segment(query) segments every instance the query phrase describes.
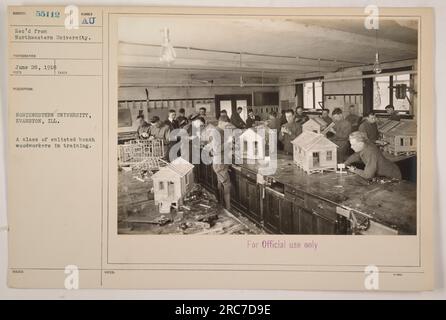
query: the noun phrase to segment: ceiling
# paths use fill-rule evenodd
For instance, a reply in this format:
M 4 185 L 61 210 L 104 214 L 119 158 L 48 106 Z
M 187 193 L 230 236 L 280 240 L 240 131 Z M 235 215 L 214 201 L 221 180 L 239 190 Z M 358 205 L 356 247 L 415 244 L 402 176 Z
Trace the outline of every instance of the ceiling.
M 417 59 L 417 21 L 404 19 L 394 20 L 385 20 L 381 17 L 378 31 L 365 29 L 363 19 L 291 19 L 212 17 L 189 17 L 185 18 L 171 17 L 122 17 L 119 21 L 119 72 L 121 85 L 130 85 L 162 83 L 194 84 L 215 83 L 237 83 L 242 75 L 244 82 L 265 83 L 276 83 L 281 78 L 297 78 L 301 75 L 313 72 L 327 73 L 348 67 L 373 64 L 377 47 L 381 62 Z M 171 42 L 175 49 L 177 57 L 174 63 L 169 66 L 159 61 L 163 32 L 165 27 L 169 29 Z

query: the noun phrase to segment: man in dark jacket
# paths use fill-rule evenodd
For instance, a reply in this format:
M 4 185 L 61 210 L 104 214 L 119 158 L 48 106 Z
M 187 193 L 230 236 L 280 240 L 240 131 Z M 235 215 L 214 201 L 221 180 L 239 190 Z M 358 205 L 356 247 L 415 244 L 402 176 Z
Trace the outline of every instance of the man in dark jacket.
M 178 123 L 176 119 L 176 111 L 172 109 L 170 110 L 169 111 L 168 118 L 165 122 L 165 124 L 169 127 L 170 131 L 175 130 L 173 129 L 178 129 L 179 127 Z
M 368 140 L 373 143 L 375 143 L 375 141 L 379 140 L 379 134 L 378 127 L 376 121 L 376 115 L 372 112 L 367 115 L 367 116 L 364 120 L 359 127 L 359 132 L 364 132 L 367 136 Z
M 230 121 L 236 128 L 241 129 L 245 128 L 246 126 L 245 122 L 243 120 L 240 115 L 242 113 L 243 109 L 242 107 L 238 107 L 236 112 L 233 112 L 231 116 Z
M 402 117 L 395 112 L 394 106 L 390 105 L 387 105 L 385 108 L 386 111 L 389 116 L 389 120 L 398 121 L 400 121 Z
M 328 109 L 323 109 L 322 112 L 321 119 L 325 121 L 327 124 L 328 125 L 332 123 L 333 121 L 331 117 L 329 116 L 330 112 L 330 110 Z
M 179 114 L 178 115 L 176 118 L 176 120 L 178 124 L 179 128 L 182 128 L 186 126 L 188 122 L 188 120 L 186 116 L 185 115 L 185 110 L 184 108 L 180 108 L 178 111 Z
M 295 120 L 298 124 L 302 125 L 309 120 L 309 118 L 308 116 L 304 114 L 304 108 L 302 106 L 298 106 L 296 109 Z
M 350 149 L 349 140 L 349 136 L 352 131 L 351 123 L 344 119 L 342 111 L 340 108 L 335 108 L 332 114 L 333 120 L 335 124 L 331 131 L 335 134 L 330 139 L 338 146 L 337 153 L 337 159 L 338 163 L 343 163 L 349 154 Z
M 348 158 L 345 162 L 345 165 L 349 166 L 349 171 L 354 173 L 366 179 L 371 179 L 378 176 L 397 179 L 401 179 L 401 173 L 399 167 L 394 163 L 384 157 L 382 153 L 376 145 L 367 140 L 366 133 L 357 131 L 350 134 L 349 139 L 351 146 L 355 153 Z M 363 162 L 365 166 L 364 170 L 359 169 L 350 165 L 357 162 Z
M 302 126 L 295 121 L 295 115 L 293 110 L 290 109 L 285 112 L 287 123 L 281 127 L 281 131 L 279 135 L 279 140 L 282 142 L 285 153 L 289 154 L 293 154 L 293 146 L 291 142 L 299 135 L 302 133 Z
M 259 121 L 259 119 L 254 113 L 252 109 L 249 109 L 248 112 L 248 114 L 246 122 L 246 128 L 250 128 L 254 127 L 256 121 Z
M 349 113 L 346 117 L 345 119 L 351 123 L 352 127 L 352 131 L 357 131 L 361 122 L 361 118 L 356 112 L 356 106 L 354 105 L 350 105 L 349 108 Z
M 142 115 L 138 115 L 137 120 L 139 125 L 137 130 L 137 134 L 139 139 L 147 139 L 149 136 L 150 124 L 144 120 L 144 115 L 140 114 Z

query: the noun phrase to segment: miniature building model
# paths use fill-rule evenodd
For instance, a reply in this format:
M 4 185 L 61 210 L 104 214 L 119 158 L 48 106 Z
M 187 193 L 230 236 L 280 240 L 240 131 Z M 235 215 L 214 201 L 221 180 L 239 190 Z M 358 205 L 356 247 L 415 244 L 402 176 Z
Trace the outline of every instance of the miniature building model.
M 193 185 L 193 170 L 194 166 L 186 160 L 180 157 L 179 157 L 166 166 L 161 168 L 159 171 L 152 176 L 153 183 L 154 197 L 155 205 L 159 205 L 159 209 L 160 213 L 169 213 L 172 205 L 177 206 L 181 205 L 184 197 Z
M 379 123 L 378 126 L 378 130 L 380 134 L 380 135 L 382 139 L 383 134 L 384 134 L 391 130 L 400 124 L 400 121 L 385 119 L 385 120 Z
M 302 125 L 302 130 L 305 131 L 310 131 L 316 133 L 320 133 L 327 127 L 327 123 L 322 119 L 318 117 L 313 117 L 315 118 L 311 118 Z
M 396 126 L 386 132 L 383 132 L 383 140 L 389 143 L 384 147 L 384 151 L 394 155 L 405 154 L 411 154 L 416 153 L 416 147 L 417 133 L 416 122 L 412 120 L 407 121 L 402 121 Z
M 316 172 L 331 171 L 335 171 L 337 167 L 337 156 L 336 158 L 337 145 L 332 142 L 323 135 L 310 131 L 304 131 L 296 138 L 292 142 L 294 150 L 293 151 L 293 158 L 295 163 L 306 172 L 309 174 Z
M 266 144 L 265 137 L 266 133 L 264 129 L 260 129 L 258 131 L 251 129 L 247 129 L 239 136 L 240 148 L 240 153 L 243 158 L 256 160 L 260 159 L 264 159 L 265 155 L 265 148 Z M 258 132 L 263 132 L 262 135 Z
M 134 140 L 128 143 L 122 145 L 118 145 L 118 162 L 120 166 L 133 165 L 141 164 L 140 163 L 149 159 L 158 159 L 164 157 L 164 145 L 162 140 L 154 139 L 156 140 Z

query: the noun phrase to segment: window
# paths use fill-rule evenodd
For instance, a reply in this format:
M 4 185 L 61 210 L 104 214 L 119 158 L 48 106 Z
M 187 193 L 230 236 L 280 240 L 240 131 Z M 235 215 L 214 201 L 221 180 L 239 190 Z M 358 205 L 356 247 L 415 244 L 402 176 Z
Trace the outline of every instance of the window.
M 164 190 L 164 183 L 165 182 L 161 181 L 159 183 L 159 190 Z
M 413 139 L 411 136 L 410 141 L 410 146 L 413 146 Z
M 254 141 L 254 155 L 258 155 L 259 154 L 258 141 Z
M 400 145 L 403 146 L 404 146 L 404 138 L 400 138 Z
M 316 82 L 312 82 L 306 83 L 303 85 L 303 107 L 306 109 L 322 109 L 321 105 L 323 100 L 323 85 L 321 82 L 317 81 Z
M 410 106 L 409 102 L 406 98 L 404 99 L 396 99 L 396 93 L 395 86 L 401 84 L 406 84 L 407 87 L 410 87 L 411 78 L 410 74 L 401 74 L 397 75 L 380 77 L 375 77 L 373 85 L 373 109 L 375 110 L 384 111 L 386 106 L 390 104 L 394 106 L 395 110 L 400 111 L 410 111 Z M 411 100 L 411 96 L 410 92 L 407 92 L 407 97 Z
M 331 161 L 332 159 L 332 151 L 327 151 L 326 155 L 326 159 L 327 161 Z
M 313 167 L 319 166 L 319 152 L 314 152 L 312 153 L 313 157 Z

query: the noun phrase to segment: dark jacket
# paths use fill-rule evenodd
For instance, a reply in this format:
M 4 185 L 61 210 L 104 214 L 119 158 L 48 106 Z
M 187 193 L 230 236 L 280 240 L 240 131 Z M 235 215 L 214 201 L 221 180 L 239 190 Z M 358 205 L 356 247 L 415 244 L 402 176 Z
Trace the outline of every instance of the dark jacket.
M 352 127 L 350 122 L 344 119 L 339 121 L 336 121 L 334 126 L 335 134 L 331 139 L 338 146 L 337 153 L 337 159 L 338 163 L 344 162 L 348 155 L 350 151 L 349 135 L 352 131 Z
M 179 124 L 178 124 L 177 120 L 170 121 L 168 118 L 165 122 L 165 125 L 167 125 L 171 131 L 175 129 L 178 129 L 179 128 Z
M 176 118 L 176 122 L 178 123 L 179 128 L 181 128 L 185 127 L 188 122 L 188 119 L 184 116 L 179 116 Z
M 144 123 L 138 127 L 137 131 L 138 137 L 139 138 L 143 138 L 142 135 L 143 133 L 147 133 L 148 135 L 150 128 L 150 124 L 145 121 L 144 122 Z
M 259 118 L 256 116 L 255 116 L 252 118 L 248 116 L 247 120 L 246 121 L 246 128 L 252 128 L 255 124 L 256 121 L 259 121 Z
M 327 124 L 328 125 L 332 123 L 333 121 L 331 117 L 327 116 L 328 117 L 322 117 L 321 115 L 321 119 L 324 120 Z
M 401 119 L 401 116 L 394 112 L 394 114 L 393 112 L 389 118 L 389 120 L 398 121 L 402 120 Z
M 369 121 L 365 120 L 364 120 L 359 127 L 359 131 L 366 133 L 367 136 L 369 141 L 373 143 L 374 142 L 379 139 L 379 133 L 377 123 L 370 123 Z
M 345 119 L 351 123 L 352 127 L 352 131 L 357 131 L 360 125 L 361 121 L 362 118 L 360 116 L 353 114 L 349 114 Z
M 299 124 L 301 125 L 308 121 L 309 119 L 309 117 L 305 115 L 304 114 L 300 115 L 296 113 L 295 117 L 295 121 Z
M 298 136 L 302 133 L 302 127 L 299 123 L 295 122 L 291 122 L 293 123 L 288 123 L 284 124 L 281 128 L 281 132 L 278 135 L 279 139 L 283 144 L 285 153 L 292 154 L 293 150 L 293 146 L 291 142 Z M 283 129 L 285 128 L 292 133 L 285 133 Z
M 233 112 L 231 116 L 230 121 L 236 128 L 241 129 L 245 128 L 246 126 L 245 122 L 243 120 L 238 112 Z
M 399 167 L 394 163 L 384 157 L 382 153 L 377 146 L 369 142 L 364 145 L 365 146 L 363 150 L 350 156 L 345 162 L 346 165 L 349 165 L 353 163 L 362 161 L 365 165 L 364 170 L 356 169 L 356 173 L 362 177 L 366 179 L 371 179 L 377 176 L 399 179 L 401 179 L 401 173 Z

